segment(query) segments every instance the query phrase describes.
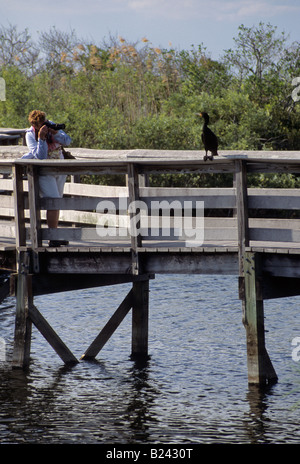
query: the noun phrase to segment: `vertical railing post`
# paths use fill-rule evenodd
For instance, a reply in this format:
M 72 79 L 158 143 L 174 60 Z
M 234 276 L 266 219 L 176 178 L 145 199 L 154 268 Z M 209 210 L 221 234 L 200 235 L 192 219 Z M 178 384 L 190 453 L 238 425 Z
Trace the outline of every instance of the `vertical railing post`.
M 28 184 L 28 196 L 29 200 L 30 220 L 30 226 L 31 240 L 32 248 L 34 249 L 40 246 L 42 242 L 41 237 L 41 218 L 39 204 L 39 194 L 38 171 L 36 166 L 29 165 L 27 168 Z
M 246 161 L 241 160 L 237 160 L 236 163 L 235 181 L 236 191 L 236 210 L 238 233 L 239 262 L 239 274 L 241 278 L 243 275 L 243 257 L 245 250 L 249 245 L 249 227 L 248 222 L 249 218 L 248 213 L 248 204 L 247 181 L 247 168 Z
M 236 207 L 235 214 L 237 219 L 238 237 L 238 253 L 239 275 L 239 292 L 242 296 L 242 311 L 243 315 L 242 320 L 245 326 L 245 302 L 244 298 L 245 290 L 244 267 L 244 258 L 246 247 L 249 246 L 249 226 L 248 203 L 247 180 L 247 166 L 245 161 L 241 160 L 235 160 L 235 176 L 236 200 Z
M 20 249 L 18 248 L 26 245 L 25 213 L 24 189 L 23 182 L 23 171 L 24 169 L 22 165 L 13 164 L 12 168 L 13 176 L 13 191 L 14 199 L 15 221 L 16 249 Z
M 129 205 L 130 229 L 131 242 L 132 258 L 132 274 L 137 275 L 141 272 L 140 267 L 138 252 L 138 248 L 142 246 L 142 239 L 140 231 L 141 223 L 138 229 L 135 215 L 136 217 L 136 206 L 138 206 L 139 196 L 139 176 L 137 166 L 133 163 L 128 163 L 128 183 Z
M 41 230 L 41 217 L 39 205 L 39 190 L 38 171 L 38 167 L 30 165 L 27 167 L 28 185 L 28 194 L 30 217 L 30 232 L 32 252 L 32 263 L 34 272 L 39 272 L 39 264 L 38 255 L 36 249 L 42 245 Z

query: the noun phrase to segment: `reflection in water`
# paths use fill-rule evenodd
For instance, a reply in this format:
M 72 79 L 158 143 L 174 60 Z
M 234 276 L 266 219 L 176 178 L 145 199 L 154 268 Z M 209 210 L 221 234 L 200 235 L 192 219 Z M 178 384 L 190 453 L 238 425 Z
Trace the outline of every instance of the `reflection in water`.
M 118 439 L 122 442 L 147 442 L 149 438 L 148 428 L 156 420 L 151 408 L 159 392 L 154 382 L 149 380 L 148 365 L 135 364 L 116 381 L 112 374 L 111 368 L 106 369 L 104 364 L 97 361 L 84 361 L 78 366 L 62 367 L 50 373 L 48 369 L 37 377 L 34 364 L 28 372 L 7 369 L 1 372 L 0 404 L 2 412 L 0 416 L 0 443 L 23 443 L 83 442 L 87 443 L 100 440 L 104 437 Z M 111 388 L 107 389 L 107 383 L 111 383 Z M 5 432 L 2 426 L 6 423 Z M 91 377 L 91 367 L 93 372 Z
M 58 395 L 59 390 L 63 376 L 68 373 L 68 368 L 62 367 L 57 372 L 52 379 L 42 379 L 34 378 L 32 369 L 25 371 L 19 369 L 7 370 L 1 372 L 1 381 L 0 398 L 1 410 L 6 412 L 13 420 L 9 421 L 7 425 L 8 438 L 8 442 L 32 442 L 39 441 L 39 437 L 43 432 L 43 418 L 52 415 Z M 0 442 L 6 442 L 5 435 Z
M 152 387 L 149 378 L 148 366 L 149 362 L 148 360 L 146 363 L 136 362 L 131 370 L 131 375 L 130 379 L 131 385 L 131 391 L 125 416 L 133 433 L 132 440 L 134 442 L 138 441 L 147 443 L 150 436 L 149 428 L 152 423 L 157 421 L 156 415 L 152 410 L 152 406 L 154 405 L 155 399 L 159 394 L 157 386 L 154 387 L 152 381 Z
M 268 442 L 266 437 L 267 433 L 268 423 L 267 416 L 266 411 L 267 413 L 268 396 L 272 394 L 272 386 L 268 386 L 264 387 L 253 385 L 249 385 L 249 390 L 247 394 L 247 399 L 249 403 L 249 411 L 246 415 L 245 428 L 251 444 L 266 443 Z

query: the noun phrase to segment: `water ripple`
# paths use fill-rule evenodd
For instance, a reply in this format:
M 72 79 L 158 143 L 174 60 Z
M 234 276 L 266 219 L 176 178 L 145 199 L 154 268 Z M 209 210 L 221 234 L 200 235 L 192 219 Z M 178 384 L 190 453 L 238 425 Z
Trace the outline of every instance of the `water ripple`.
M 271 301 L 266 303 L 267 346 L 279 377 L 279 383 L 265 391 L 248 387 L 245 334 L 242 324 L 241 304 L 237 297 L 237 278 L 229 276 L 158 276 L 150 285 L 150 320 L 149 345 L 150 359 L 142 366 L 130 360 L 131 319 L 129 314 L 93 363 L 84 361 L 71 368 L 63 366 L 60 360 L 40 334 L 34 328 L 33 332 L 30 369 L 26 372 L 11 370 L 9 360 L 11 354 L 14 325 L 14 299 L 8 298 L 0 308 L 0 336 L 6 345 L 6 361 L 0 362 L 0 443 L 217 443 L 299 443 L 299 367 L 291 358 L 291 338 L 300 335 L 300 321 L 297 313 L 299 298 Z M 78 358 L 104 325 L 130 288 L 127 283 L 119 286 L 64 293 L 35 298 L 35 304 Z

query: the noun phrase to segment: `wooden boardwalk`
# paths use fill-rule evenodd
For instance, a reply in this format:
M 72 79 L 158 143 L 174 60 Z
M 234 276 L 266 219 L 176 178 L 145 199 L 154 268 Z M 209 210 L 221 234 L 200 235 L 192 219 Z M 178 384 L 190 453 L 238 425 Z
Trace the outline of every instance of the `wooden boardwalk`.
M 247 188 L 247 178 L 254 173 L 285 173 L 300 174 L 300 152 L 224 152 L 212 161 L 203 162 L 203 152 L 136 150 L 111 151 L 71 149 L 77 160 L 52 161 L 20 160 L 27 147 L 3 145 L 0 149 L 0 243 L 0 270 L 10 273 L 10 291 L 15 292 L 17 299 L 15 340 L 13 367 L 26 367 L 29 361 L 32 322 L 40 330 L 64 362 L 78 362 L 34 305 L 34 296 L 39 294 L 127 282 L 132 282 L 132 288 L 114 315 L 85 352 L 83 358 L 94 358 L 132 308 L 132 357 L 148 356 L 148 302 L 149 281 L 159 273 L 200 274 L 231 274 L 239 276 L 239 293 L 246 332 L 249 383 L 264 384 L 278 379 L 267 352 L 264 337 L 263 300 L 300 294 L 300 240 L 299 189 L 285 189 Z M 156 187 L 149 185 L 149 175 L 167 174 L 193 173 L 214 175 L 227 174 L 231 184 L 228 188 L 178 188 Z M 38 176 L 57 173 L 69 175 L 62 199 L 40 199 L 38 187 Z M 92 185 L 80 183 L 80 177 L 118 175 L 121 186 Z M 60 209 L 60 223 L 58 229 L 48 229 L 45 223 L 46 209 Z M 48 240 L 68 240 L 69 246 L 49 247 Z

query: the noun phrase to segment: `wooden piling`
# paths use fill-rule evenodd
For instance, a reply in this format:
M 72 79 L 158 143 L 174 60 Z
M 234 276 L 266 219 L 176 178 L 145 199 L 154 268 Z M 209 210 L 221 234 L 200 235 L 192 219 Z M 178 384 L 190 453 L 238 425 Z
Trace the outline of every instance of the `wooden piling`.
M 132 320 L 132 349 L 131 356 L 133 359 L 140 358 L 144 358 L 148 356 L 148 330 L 149 308 L 149 280 L 138 282 L 133 282 L 133 297 Z
M 32 303 L 33 295 L 32 297 L 31 275 L 29 275 L 29 256 L 28 252 L 19 252 L 18 269 L 16 299 L 16 309 L 15 326 L 14 343 L 12 363 L 12 367 L 17 368 L 26 368 L 29 364 L 31 339 L 32 323 L 29 314 L 29 307 Z
M 248 374 L 248 380 L 249 384 L 254 384 L 265 385 L 277 381 L 277 376 L 269 357 L 265 344 L 264 311 L 261 284 L 261 268 L 259 255 L 246 251 L 244 255 L 244 306 L 245 310 L 244 321 L 244 325 L 246 330 L 247 352 Z

